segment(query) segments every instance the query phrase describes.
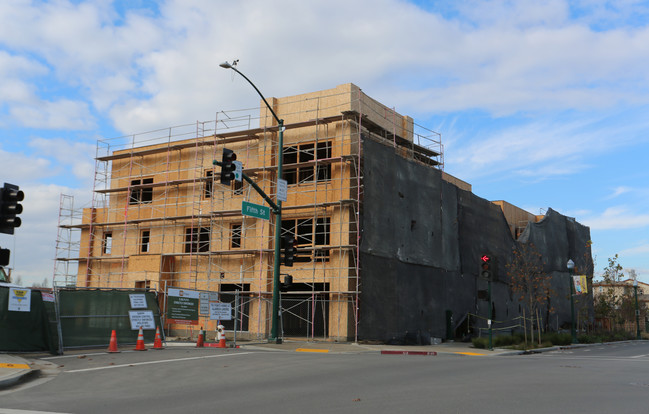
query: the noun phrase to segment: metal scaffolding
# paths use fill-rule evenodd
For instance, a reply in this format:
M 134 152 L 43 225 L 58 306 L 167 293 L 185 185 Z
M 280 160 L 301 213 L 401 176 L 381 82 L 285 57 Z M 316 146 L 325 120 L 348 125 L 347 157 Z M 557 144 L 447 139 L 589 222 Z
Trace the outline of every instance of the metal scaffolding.
M 62 195 L 53 285 L 111 288 L 153 288 L 164 294 L 169 287 L 219 292 L 226 296 L 236 291 L 241 298 L 239 329 L 253 338 L 265 338 L 269 330 L 269 300 L 272 294 L 274 231 L 273 222 L 241 214 L 241 201 L 265 204 L 252 187 L 238 181 L 227 187 L 219 183 L 219 169 L 212 164 L 226 147 L 235 151 L 246 173 L 272 198 L 276 197 L 277 128 L 261 108 L 217 113 L 214 120 L 189 124 L 124 137 L 98 140 L 91 207 L 79 211 L 72 208 L 72 197 Z M 295 236 L 304 261 L 282 269 L 282 273 L 292 275 L 294 285 L 282 293 L 283 334 L 313 338 L 357 338 L 359 299 L 362 285 L 359 253 L 363 192 L 362 140 L 375 139 L 392 146 L 404 156 L 439 169 L 444 168 L 441 136 L 412 122 L 404 128 L 404 117 L 372 100 L 359 90 L 348 100 L 334 89 L 330 94 L 284 98 L 282 116 L 286 118 L 284 141 L 284 177 L 288 182 L 288 201 L 283 204 L 282 233 Z M 212 328 L 213 322 L 205 319 L 204 325 Z

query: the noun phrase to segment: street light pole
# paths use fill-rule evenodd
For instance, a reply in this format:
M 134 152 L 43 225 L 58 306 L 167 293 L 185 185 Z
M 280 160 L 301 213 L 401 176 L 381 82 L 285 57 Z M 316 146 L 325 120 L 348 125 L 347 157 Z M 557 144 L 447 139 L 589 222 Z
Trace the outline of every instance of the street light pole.
M 273 281 L 272 314 L 270 341 L 274 340 L 278 343 L 282 342 L 281 338 L 278 334 L 279 302 L 280 282 L 280 267 L 281 225 L 281 209 L 282 203 L 277 194 L 275 203 L 277 207 L 274 211 L 275 215 L 275 235 L 274 258 Z M 244 78 L 256 91 L 262 99 L 278 124 L 278 140 L 277 163 L 278 167 L 277 174 L 277 180 L 283 177 L 283 141 L 284 121 L 278 117 L 263 95 L 250 79 L 249 79 L 235 67 L 228 62 L 220 63 L 221 67 L 233 70 Z
M 574 300 L 574 289 L 573 276 L 575 264 L 570 258 L 567 263 L 567 267 L 569 272 L 570 296 L 571 314 L 571 329 L 572 343 L 574 344 L 578 342 L 577 339 L 575 325 Z
M 639 317 L 640 311 L 639 313 L 638 298 L 638 282 L 636 278 L 634 276 L 633 287 L 634 285 L 635 305 L 636 327 L 636 339 L 640 341 L 641 337 L 639 322 Z

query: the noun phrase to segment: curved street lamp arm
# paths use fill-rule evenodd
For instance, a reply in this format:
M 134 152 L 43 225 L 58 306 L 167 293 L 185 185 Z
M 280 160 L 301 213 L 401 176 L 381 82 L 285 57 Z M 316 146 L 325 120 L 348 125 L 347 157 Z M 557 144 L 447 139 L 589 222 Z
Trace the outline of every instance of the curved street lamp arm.
M 241 72 L 235 67 L 231 65 L 226 62 L 220 66 L 231 69 L 238 73 L 240 75 L 255 89 L 266 105 L 279 125 L 283 124 L 283 120 L 280 120 L 267 101 L 263 95 L 251 80 L 249 79 Z M 223 65 L 227 64 L 227 66 Z

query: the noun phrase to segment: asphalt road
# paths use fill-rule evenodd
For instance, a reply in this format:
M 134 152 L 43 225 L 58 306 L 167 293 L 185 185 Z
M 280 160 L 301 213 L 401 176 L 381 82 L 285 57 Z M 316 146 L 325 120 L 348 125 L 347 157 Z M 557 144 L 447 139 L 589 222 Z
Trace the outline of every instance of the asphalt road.
M 48 359 L 53 366 L 42 379 L 0 393 L 0 413 L 26 413 L 4 409 L 65 413 L 185 413 L 211 412 L 228 413 L 317 413 L 340 412 L 369 413 L 397 412 L 448 413 L 645 413 L 649 412 L 649 341 L 596 346 L 528 355 L 488 357 L 441 354 L 434 356 L 381 355 L 377 353 L 344 354 L 183 348 L 113 354 L 72 355 Z

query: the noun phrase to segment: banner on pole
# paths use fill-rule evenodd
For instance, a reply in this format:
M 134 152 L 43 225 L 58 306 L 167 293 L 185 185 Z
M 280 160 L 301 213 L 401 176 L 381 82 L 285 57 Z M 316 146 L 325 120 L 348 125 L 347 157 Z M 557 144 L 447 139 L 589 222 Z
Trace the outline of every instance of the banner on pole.
M 585 275 L 574 275 L 576 276 L 571 276 L 573 277 L 574 291 L 576 295 L 587 294 L 587 279 Z

